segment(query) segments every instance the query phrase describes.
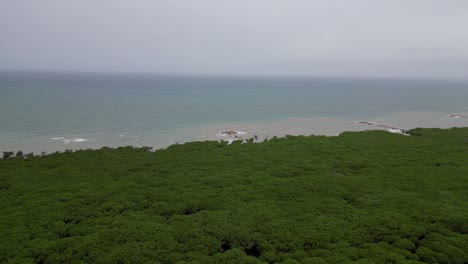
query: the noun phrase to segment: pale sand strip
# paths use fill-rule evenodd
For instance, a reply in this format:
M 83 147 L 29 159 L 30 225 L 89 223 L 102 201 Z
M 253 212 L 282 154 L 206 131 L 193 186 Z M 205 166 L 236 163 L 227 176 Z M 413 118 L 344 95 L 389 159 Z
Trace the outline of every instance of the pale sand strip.
M 364 121 L 358 122 L 354 119 L 326 118 L 321 117 L 301 118 L 297 118 L 278 121 L 251 123 L 231 123 L 200 127 L 192 128 L 192 135 L 188 141 L 219 140 L 224 139 L 218 135 L 220 131 L 245 131 L 246 133 L 240 138 L 250 138 L 257 136 L 259 141 L 276 136 L 280 137 L 288 135 L 319 135 L 334 136 L 338 135 L 344 131 L 362 131 L 372 129 L 386 130 L 390 132 L 405 134 L 407 130 L 418 127 L 432 127 L 439 128 L 462 127 L 468 126 L 467 120 L 450 118 L 445 114 L 437 112 L 401 112 L 390 115 L 372 118 L 372 121 Z
M 267 122 L 260 122 L 228 123 L 205 126 L 199 126 L 186 129 L 173 130 L 168 134 L 161 134 L 155 131 L 153 135 L 147 135 L 139 137 L 131 138 L 108 135 L 83 135 L 89 141 L 77 140 L 64 141 L 70 137 L 53 138 L 56 140 L 41 141 L 36 144 L 31 142 L 27 145 L 0 146 L 0 151 L 14 151 L 21 150 L 38 154 L 42 151 L 50 152 L 74 149 L 99 148 L 105 146 L 113 147 L 130 145 L 135 146 L 150 146 L 156 149 L 165 148 L 173 144 L 194 141 L 204 141 L 209 140 L 218 141 L 222 140 L 227 141 L 252 138 L 256 136 L 259 142 L 274 136 L 281 137 L 288 135 L 317 135 L 336 136 L 345 131 L 360 131 L 372 129 L 376 129 L 399 133 L 417 127 L 433 127 L 437 128 L 468 127 L 468 113 L 449 114 L 438 112 L 401 112 L 390 115 L 368 118 L 365 122 L 357 123 L 360 118 L 353 119 L 316 117 L 304 118 L 296 118 Z M 244 133 L 219 133 L 231 131 Z M 69 138 L 79 138 L 75 136 Z

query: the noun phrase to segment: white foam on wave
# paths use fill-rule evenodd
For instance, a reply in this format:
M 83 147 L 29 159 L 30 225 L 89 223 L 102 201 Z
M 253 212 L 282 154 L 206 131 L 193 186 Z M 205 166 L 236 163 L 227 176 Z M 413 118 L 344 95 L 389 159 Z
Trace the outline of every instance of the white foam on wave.
M 134 138 L 138 138 L 141 136 L 137 135 L 129 135 L 121 134 L 117 136 L 120 138 L 127 138 L 125 139 Z
M 227 141 L 228 142 L 227 145 L 229 145 L 233 143 L 235 141 L 240 140 L 244 143 L 248 142 L 240 136 L 246 134 L 247 132 L 242 131 L 226 130 L 224 131 L 222 131 L 218 132 L 218 137 L 220 137 Z
M 393 129 L 388 129 L 387 131 L 391 133 L 401 133 L 401 130 Z
M 407 134 L 404 130 L 398 129 L 394 129 L 390 128 L 386 130 L 391 133 L 396 133 L 402 135 L 409 136 L 409 134 Z
M 63 140 L 65 144 L 72 143 L 79 143 L 88 141 L 88 139 L 82 138 L 71 138 L 69 139 L 65 139 Z
M 454 114 L 449 114 L 451 115 L 447 115 L 447 117 L 452 118 L 458 118 L 456 119 L 463 118 L 468 118 L 468 116 L 464 115 Z
M 51 138 L 51 140 L 63 140 L 66 138 L 64 137 L 53 137 L 55 138 Z
M 218 131 L 218 136 L 227 137 L 235 137 L 239 135 L 243 135 L 247 133 L 248 132 L 240 131 L 220 131 L 219 133 Z

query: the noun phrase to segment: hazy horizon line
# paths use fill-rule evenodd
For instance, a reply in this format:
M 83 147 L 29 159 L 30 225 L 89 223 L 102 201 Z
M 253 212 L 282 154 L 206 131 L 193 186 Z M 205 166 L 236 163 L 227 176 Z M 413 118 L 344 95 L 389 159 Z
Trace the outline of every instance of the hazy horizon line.
M 456 77 L 450 78 L 444 77 L 410 76 L 412 77 L 404 76 L 369 75 L 316 75 L 294 74 L 231 74 L 209 73 L 179 72 L 150 72 L 143 71 L 139 72 L 129 71 L 94 71 L 72 70 L 58 70 L 22 69 L 0 69 L 0 74 L 32 74 L 83 75 L 106 75 L 113 76 L 117 75 L 126 76 L 150 76 L 173 77 L 214 78 L 227 78 L 236 79 L 240 78 L 249 79 L 265 79 L 269 78 L 274 79 L 331 79 L 354 80 L 381 80 L 422 81 L 426 80 L 431 81 L 457 81 L 468 82 L 468 77 L 464 78 Z

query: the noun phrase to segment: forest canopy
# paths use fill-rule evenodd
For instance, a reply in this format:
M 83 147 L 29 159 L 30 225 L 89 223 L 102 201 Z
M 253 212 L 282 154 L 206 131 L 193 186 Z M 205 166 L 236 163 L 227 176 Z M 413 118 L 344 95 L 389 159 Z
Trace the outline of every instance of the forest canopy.
M 144 148 L 123 147 L 86 150 L 41 156 L 0 158 L 0 263 L 391 263 L 468 263 L 468 128 L 414 129 L 406 136 L 380 131 L 346 132 L 336 137 L 314 136 L 289 136 L 260 143 L 192 142 L 152 152 Z

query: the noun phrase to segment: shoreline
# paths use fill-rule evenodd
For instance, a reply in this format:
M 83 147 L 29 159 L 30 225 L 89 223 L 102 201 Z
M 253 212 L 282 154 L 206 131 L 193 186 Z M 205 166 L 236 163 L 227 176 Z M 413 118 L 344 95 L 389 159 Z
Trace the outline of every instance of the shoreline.
M 287 135 L 313 135 L 336 136 L 347 131 L 384 130 L 405 135 L 407 130 L 419 127 L 434 128 L 468 127 L 468 113 L 461 113 L 419 112 L 411 112 L 399 112 L 389 115 L 357 121 L 352 119 L 320 117 L 298 118 L 266 122 L 236 123 L 216 124 L 177 130 L 169 135 L 150 135 L 144 136 L 119 134 L 111 138 L 105 135 L 57 135 L 49 136 L 46 143 L 37 143 L 33 142 L 26 145 L 17 144 L 18 147 L 8 146 L 0 146 L 0 152 L 16 152 L 20 150 L 24 153 L 32 152 L 37 155 L 43 152 L 49 153 L 71 151 L 87 149 L 99 149 L 103 147 L 114 148 L 128 146 L 140 147 L 147 146 L 155 150 L 166 148 L 171 145 L 199 141 L 225 141 L 229 144 L 236 140 L 246 141 L 253 138 L 257 143 L 273 137 L 283 137 Z M 29 134 L 29 138 L 40 137 L 34 134 Z M 44 134 L 41 139 L 48 138 Z

